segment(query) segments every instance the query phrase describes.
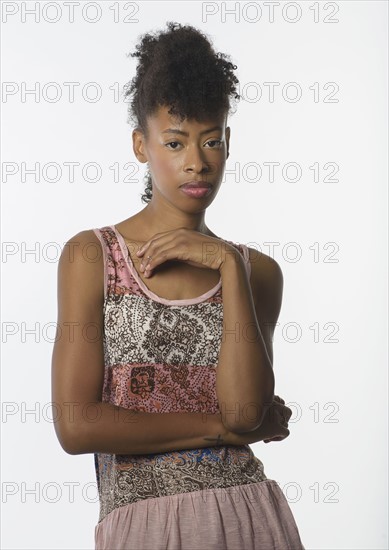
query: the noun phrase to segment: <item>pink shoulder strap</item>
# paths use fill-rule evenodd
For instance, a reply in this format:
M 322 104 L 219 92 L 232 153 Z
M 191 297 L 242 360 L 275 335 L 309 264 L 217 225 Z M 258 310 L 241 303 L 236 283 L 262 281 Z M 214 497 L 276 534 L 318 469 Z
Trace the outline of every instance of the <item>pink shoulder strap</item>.
M 92 229 L 100 241 L 102 247 L 104 267 L 104 300 L 108 294 L 112 294 L 125 291 L 134 294 L 141 294 L 142 292 L 137 282 L 131 274 L 130 268 L 127 257 L 124 256 L 125 253 L 112 226 L 106 226 L 99 228 Z M 124 248 L 127 245 L 123 244 Z
M 123 257 L 122 252 L 115 233 L 110 226 L 106 226 L 99 228 L 93 228 L 94 232 L 100 241 L 102 248 L 104 268 L 104 298 L 106 298 L 107 294 L 113 293 L 117 282 L 127 282 L 123 280 L 126 278 L 125 265 L 125 260 Z
M 104 269 L 104 299 L 106 298 L 108 290 L 108 254 L 107 245 L 104 239 L 100 228 L 93 228 L 93 232 L 95 233 L 99 240 L 101 244 L 102 248 L 103 259 Z

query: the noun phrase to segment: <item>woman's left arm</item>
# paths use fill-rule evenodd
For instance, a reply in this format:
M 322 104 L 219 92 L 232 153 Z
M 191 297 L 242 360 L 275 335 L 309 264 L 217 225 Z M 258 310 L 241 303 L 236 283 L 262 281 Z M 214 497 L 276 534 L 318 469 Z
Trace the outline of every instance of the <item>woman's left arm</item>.
M 233 433 L 243 433 L 257 429 L 261 424 L 268 409 L 273 402 L 275 382 L 273 367 L 273 359 L 272 338 L 282 303 L 283 278 L 281 269 L 276 261 L 264 254 L 249 248 L 251 264 L 251 276 L 249 282 L 243 257 L 239 254 L 227 254 L 220 268 L 223 290 L 223 334 L 216 379 L 216 390 L 223 423 Z
M 229 431 L 237 434 L 255 430 L 261 425 L 267 411 L 273 402 L 275 381 L 272 365 L 272 336 L 280 308 L 282 291 L 282 273 L 277 263 L 268 256 L 249 248 L 251 261 L 251 277 L 249 281 L 243 257 L 235 247 L 219 239 L 185 228 L 180 228 L 158 233 L 143 244 L 137 252 L 138 257 L 142 257 L 140 270 L 145 272 L 146 277 L 151 276 L 159 265 L 169 260 L 180 260 L 196 266 L 206 267 L 219 270 L 221 275 L 223 291 L 223 334 L 216 375 L 216 391 L 223 424 Z

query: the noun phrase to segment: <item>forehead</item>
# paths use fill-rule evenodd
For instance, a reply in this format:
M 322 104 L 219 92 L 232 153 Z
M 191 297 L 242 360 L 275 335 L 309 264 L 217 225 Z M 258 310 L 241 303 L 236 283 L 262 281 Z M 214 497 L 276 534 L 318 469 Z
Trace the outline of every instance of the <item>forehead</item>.
M 195 132 L 200 132 L 208 128 L 212 128 L 219 125 L 223 130 L 225 128 L 227 120 L 227 113 L 222 113 L 209 118 L 207 117 L 200 121 L 195 119 L 185 119 L 183 120 L 175 116 L 168 113 L 170 107 L 166 106 L 159 106 L 158 110 L 152 115 L 147 118 L 149 131 L 155 131 L 160 132 L 169 129 L 177 129 L 183 131 L 197 133 Z

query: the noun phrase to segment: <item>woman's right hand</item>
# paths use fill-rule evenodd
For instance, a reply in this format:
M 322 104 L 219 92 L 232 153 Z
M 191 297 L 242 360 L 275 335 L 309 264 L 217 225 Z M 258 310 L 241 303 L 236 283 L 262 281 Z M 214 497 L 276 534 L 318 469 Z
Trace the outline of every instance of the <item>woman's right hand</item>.
M 275 394 L 272 405 L 268 409 L 260 426 L 252 431 L 238 434 L 228 431 L 224 438 L 225 444 L 238 445 L 243 445 L 263 441 L 267 443 L 271 441 L 281 441 L 289 436 L 288 422 L 292 414 L 292 410 L 285 405 L 285 401 Z

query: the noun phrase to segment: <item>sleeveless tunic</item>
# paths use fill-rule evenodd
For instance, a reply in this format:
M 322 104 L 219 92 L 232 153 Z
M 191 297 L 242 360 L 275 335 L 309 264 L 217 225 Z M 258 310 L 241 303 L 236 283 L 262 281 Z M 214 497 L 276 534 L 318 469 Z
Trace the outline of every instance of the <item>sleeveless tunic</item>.
M 95 550 L 205 550 L 304 549 L 295 521 L 286 499 L 277 482 L 266 477 L 262 463 L 254 454 L 249 445 L 236 446 L 226 445 L 142 455 L 94 454 L 95 467 L 100 505 L 99 521 L 95 527 Z M 149 289 L 137 273 L 122 235 L 112 225 L 93 229 L 101 244 L 104 261 L 104 361 L 105 365 L 102 401 L 136 411 L 156 413 L 181 412 L 199 412 L 213 414 L 220 412 L 215 389 L 216 371 L 222 335 L 223 307 L 221 278 L 216 286 L 200 296 L 192 299 L 170 300 L 158 296 Z M 250 272 L 249 252 L 245 245 L 226 241 L 238 249 L 244 258 L 248 276 Z

